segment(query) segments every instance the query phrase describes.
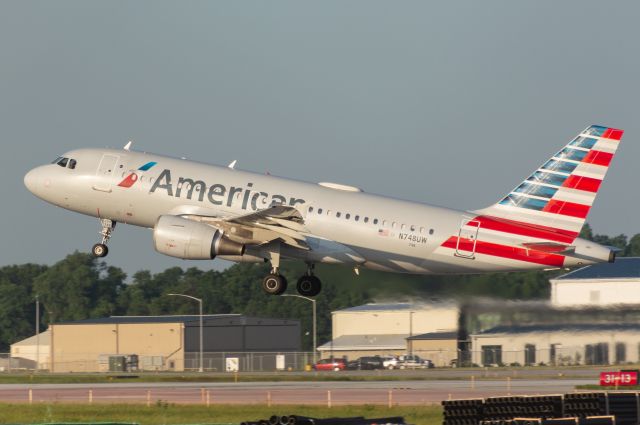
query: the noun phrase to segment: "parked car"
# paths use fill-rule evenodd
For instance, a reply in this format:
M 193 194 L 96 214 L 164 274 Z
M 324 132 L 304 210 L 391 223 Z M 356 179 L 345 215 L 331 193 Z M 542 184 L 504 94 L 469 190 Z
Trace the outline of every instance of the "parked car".
M 405 369 L 410 368 L 408 369 L 427 368 L 433 368 L 434 366 L 433 362 L 427 359 L 423 359 L 417 355 L 403 355 L 398 357 L 398 362 L 397 367 L 401 369 Z
M 386 369 L 391 369 L 389 370 L 395 369 L 398 367 L 399 359 L 398 361 L 398 356 L 384 356 L 382 357 L 383 361 L 383 367 Z
M 355 360 L 347 362 L 347 370 L 367 370 L 384 369 L 382 358 L 377 356 L 371 357 L 370 355 L 365 357 L 361 357 Z
M 322 359 L 317 362 L 313 365 L 313 369 L 320 371 L 340 371 L 346 369 L 346 362 L 344 359 L 334 358 L 330 358 L 328 359 Z

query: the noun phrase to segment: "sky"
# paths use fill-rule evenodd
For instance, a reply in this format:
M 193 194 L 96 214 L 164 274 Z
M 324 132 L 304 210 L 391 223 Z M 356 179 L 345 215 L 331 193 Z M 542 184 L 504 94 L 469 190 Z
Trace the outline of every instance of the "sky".
M 640 122 L 638 2 L 564 1 L 321 1 L 186 1 L 0 1 L 0 5 L 0 193 L 2 201 L 0 228 L 0 265 L 30 262 L 52 264 L 75 250 L 88 251 L 98 239 L 98 220 L 63 210 L 36 199 L 23 185 L 23 175 L 31 168 L 49 162 L 61 153 L 79 147 L 120 147 L 133 140 L 135 149 L 225 165 L 237 159 L 237 168 L 309 181 L 329 181 L 358 186 L 369 192 L 461 209 L 480 208 L 496 202 L 590 123 L 625 129 L 623 141 L 588 219 L 597 234 L 640 234 L 637 216 L 640 204 L 637 194 Z M 181 261 L 154 252 L 150 230 L 120 225 L 112 238 L 107 263 L 124 269 L 130 275 L 141 268 L 157 272 L 171 266 L 221 268 L 229 263 Z

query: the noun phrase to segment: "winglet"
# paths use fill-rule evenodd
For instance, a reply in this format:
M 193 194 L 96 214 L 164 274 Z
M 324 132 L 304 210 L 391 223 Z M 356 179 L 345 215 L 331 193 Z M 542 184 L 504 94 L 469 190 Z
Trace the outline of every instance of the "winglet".
M 131 147 L 133 142 L 130 140 L 124 147 L 123 149 L 127 151 L 129 151 Z
M 233 169 L 235 169 L 235 166 L 237 162 L 237 160 L 233 160 L 228 166 L 228 168 Z

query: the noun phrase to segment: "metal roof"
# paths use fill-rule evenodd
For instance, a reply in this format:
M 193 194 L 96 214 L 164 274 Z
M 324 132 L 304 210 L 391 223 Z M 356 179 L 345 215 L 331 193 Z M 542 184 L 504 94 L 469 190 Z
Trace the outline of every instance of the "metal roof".
M 583 267 L 568 273 L 552 279 L 554 281 L 585 279 L 612 279 L 627 278 L 625 279 L 635 278 L 640 279 L 640 257 L 624 257 L 616 259 L 615 263 L 600 263 Z
M 59 325 L 62 324 L 122 324 L 151 323 L 186 323 L 199 321 L 200 315 L 163 315 L 161 316 L 113 316 L 101 318 L 93 318 L 75 321 L 61 322 L 55 323 Z M 203 315 L 203 320 L 208 321 L 215 320 L 239 318 L 244 316 L 237 314 L 215 314 L 211 315 Z
M 36 345 L 37 342 L 42 346 L 49 345 L 51 338 L 51 333 L 49 329 L 45 331 L 40 333 L 39 336 L 35 335 L 11 344 L 11 346 L 27 346 Z
M 471 336 L 476 336 L 498 334 L 521 334 L 534 333 L 557 332 L 568 332 L 572 333 L 587 332 L 596 332 L 600 331 L 604 332 L 623 331 L 640 331 L 640 324 L 632 323 L 594 323 L 590 324 L 552 324 L 530 325 L 519 325 L 511 326 L 505 325 L 492 328 L 473 335 Z
M 411 303 L 407 302 L 395 303 L 370 303 L 358 306 L 342 309 L 333 312 L 355 312 L 378 311 L 395 311 L 402 310 L 406 311 L 415 310 L 423 310 L 436 307 L 438 308 L 449 307 L 453 307 L 457 304 L 445 301 L 435 301 L 432 303 Z
M 442 331 L 440 332 L 433 332 L 417 335 L 412 336 L 407 338 L 407 340 L 457 340 L 458 336 L 458 331 Z
M 405 340 L 408 335 L 390 334 L 383 334 L 379 335 L 343 335 L 317 348 L 320 351 L 334 351 L 338 350 L 342 351 L 351 350 L 349 351 L 364 350 L 389 350 L 406 349 L 406 344 Z

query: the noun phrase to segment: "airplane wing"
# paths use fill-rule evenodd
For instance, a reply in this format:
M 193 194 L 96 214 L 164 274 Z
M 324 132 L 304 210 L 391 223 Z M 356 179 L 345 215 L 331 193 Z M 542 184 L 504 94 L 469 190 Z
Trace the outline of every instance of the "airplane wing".
M 304 219 L 298 210 L 290 206 L 276 205 L 266 209 L 239 216 L 223 218 L 208 215 L 200 213 L 181 215 L 185 218 L 206 223 L 222 230 L 228 238 L 243 244 L 259 246 L 277 240 L 296 248 L 306 250 L 310 249 L 303 233 L 308 233 L 304 225 Z

